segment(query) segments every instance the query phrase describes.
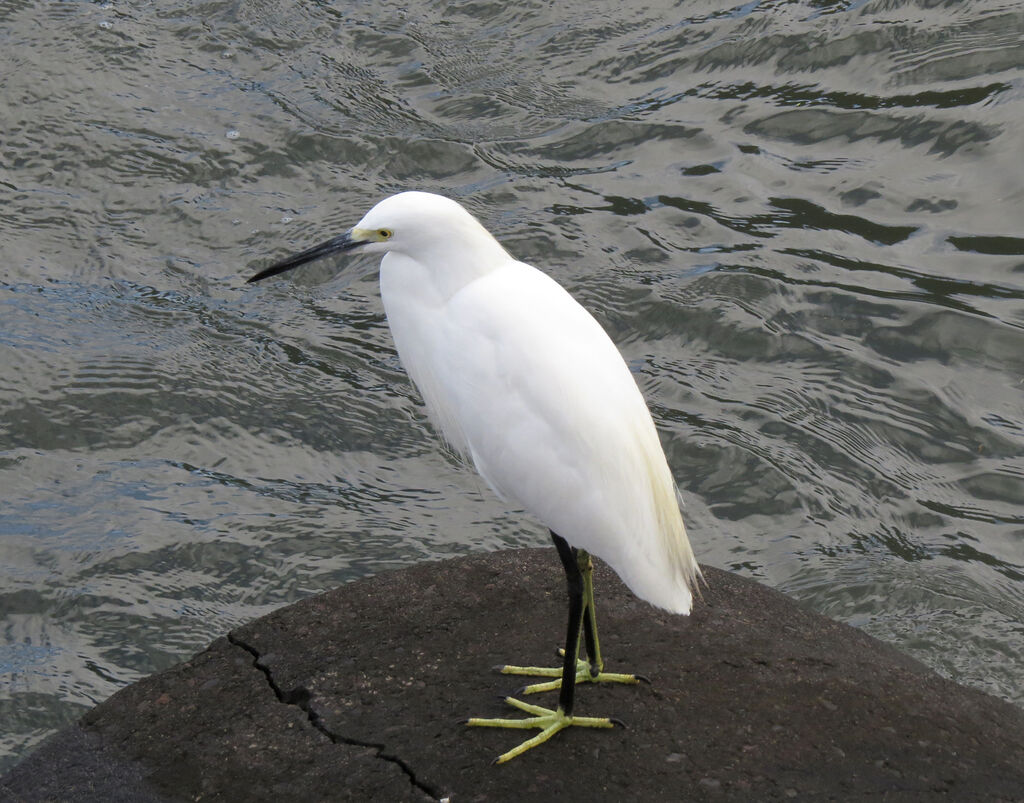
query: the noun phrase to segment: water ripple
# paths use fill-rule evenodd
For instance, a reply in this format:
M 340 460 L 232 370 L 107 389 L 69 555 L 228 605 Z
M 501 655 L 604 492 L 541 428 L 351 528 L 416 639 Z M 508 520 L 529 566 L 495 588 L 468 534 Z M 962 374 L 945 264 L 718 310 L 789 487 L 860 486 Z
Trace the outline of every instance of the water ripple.
M 5 3 L 0 1 L 0 97 L 7 114 L 0 148 L 3 260 L 0 270 L 0 576 L 5 684 L 0 697 L 0 766 L 125 683 L 176 662 L 232 626 L 298 598 L 381 569 L 483 549 L 546 544 L 544 531 L 498 501 L 437 442 L 394 354 L 368 259 L 327 261 L 265 286 L 242 286 L 255 267 L 344 230 L 379 196 L 407 187 L 443 191 L 467 203 L 515 255 L 539 265 L 570 289 L 608 328 L 652 404 L 701 560 L 753 576 L 898 645 L 950 676 L 1020 702 L 1024 507 L 1024 253 L 1019 226 L 1024 13 L 1007 0 L 696 3 L 612 2 L 326 5 L 208 3 L 203 6 Z

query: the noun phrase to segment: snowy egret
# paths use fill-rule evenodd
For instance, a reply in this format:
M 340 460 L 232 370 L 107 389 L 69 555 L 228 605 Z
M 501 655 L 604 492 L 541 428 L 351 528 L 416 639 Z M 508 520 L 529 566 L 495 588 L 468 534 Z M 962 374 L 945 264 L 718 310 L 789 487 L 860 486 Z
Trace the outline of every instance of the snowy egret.
M 590 553 L 606 561 L 638 597 L 674 613 L 689 614 L 699 571 L 680 514 L 676 488 L 648 408 L 620 353 L 596 320 L 550 277 L 512 257 L 472 215 L 453 200 L 424 192 L 404 192 L 377 203 L 353 229 L 264 269 L 247 280 L 253 283 L 330 254 L 356 249 L 384 254 L 380 267 L 381 296 L 401 362 L 423 396 L 430 419 L 452 447 L 469 461 L 499 497 L 526 510 L 548 527 L 566 573 L 569 592 L 569 620 L 561 668 L 505 666 L 502 672 L 554 678 L 525 687 L 524 693 L 559 689 L 558 708 L 550 709 L 506 697 L 507 703 L 531 716 L 517 719 L 468 719 L 468 725 L 513 728 L 538 728 L 541 732 L 498 758 L 499 763 L 513 758 L 569 726 L 612 727 L 612 719 L 573 716 L 574 688 L 580 682 L 637 682 L 636 675 L 605 673 L 598 640 Z M 587 660 L 580 658 L 581 634 Z

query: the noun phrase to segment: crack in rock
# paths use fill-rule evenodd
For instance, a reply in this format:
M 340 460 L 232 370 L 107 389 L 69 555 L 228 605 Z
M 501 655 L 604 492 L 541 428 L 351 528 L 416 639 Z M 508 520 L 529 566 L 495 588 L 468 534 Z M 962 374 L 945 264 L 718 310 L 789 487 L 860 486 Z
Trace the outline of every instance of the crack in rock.
M 437 791 L 426 783 L 418 779 L 412 768 L 398 756 L 384 752 L 386 747 L 383 743 L 369 742 L 348 737 L 332 732 L 323 721 L 321 717 L 311 706 L 311 693 L 306 687 L 298 687 L 286 692 L 276 682 L 269 667 L 261 662 L 261 656 L 258 650 L 229 633 L 227 637 L 230 643 L 248 652 L 253 658 L 252 666 L 262 673 L 279 702 L 283 704 L 297 706 L 305 713 L 310 724 L 333 743 L 375 749 L 377 758 L 396 764 L 408 777 L 411 785 L 428 795 L 435 800 L 443 799 Z

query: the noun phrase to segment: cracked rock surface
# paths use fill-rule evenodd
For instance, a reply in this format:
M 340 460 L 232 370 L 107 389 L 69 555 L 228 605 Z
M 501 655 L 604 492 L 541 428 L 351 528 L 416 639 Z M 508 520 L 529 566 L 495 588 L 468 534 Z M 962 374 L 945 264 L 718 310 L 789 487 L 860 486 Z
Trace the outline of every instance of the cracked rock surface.
M 500 768 L 490 762 L 528 732 L 466 728 L 457 721 L 468 716 L 508 716 L 512 711 L 499 699 L 525 681 L 494 671 L 504 661 L 552 666 L 565 625 L 564 581 L 553 549 L 535 549 L 478 555 L 386 573 L 283 608 L 219 639 L 191 660 L 125 688 L 47 742 L 0 781 L 0 800 L 119 801 L 237 800 L 529 800 L 761 800 L 818 798 L 844 800 L 1024 800 L 1024 711 L 985 694 L 956 685 L 859 631 L 807 612 L 777 592 L 722 571 L 706 568 L 707 587 L 691 618 L 667 615 L 633 598 L 606 567 L 597 566 L 596 587 L 601 640 L 609 671 L 636 671 L 652 679 L 651 686 L 580 686 L 576 714 L 620 717 L 628 729 L 570 731 Z M 553 705 L 555 692 L 529 699 Z

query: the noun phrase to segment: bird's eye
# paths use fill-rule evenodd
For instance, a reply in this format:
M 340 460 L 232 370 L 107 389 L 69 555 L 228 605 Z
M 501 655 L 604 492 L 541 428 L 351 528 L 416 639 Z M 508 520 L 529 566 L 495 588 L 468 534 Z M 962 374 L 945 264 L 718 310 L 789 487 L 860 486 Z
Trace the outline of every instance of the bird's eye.
M 379 229 L 378 234 L 382 240 L 386 240 L 391 238 L 393 233 L 390 229 Z

